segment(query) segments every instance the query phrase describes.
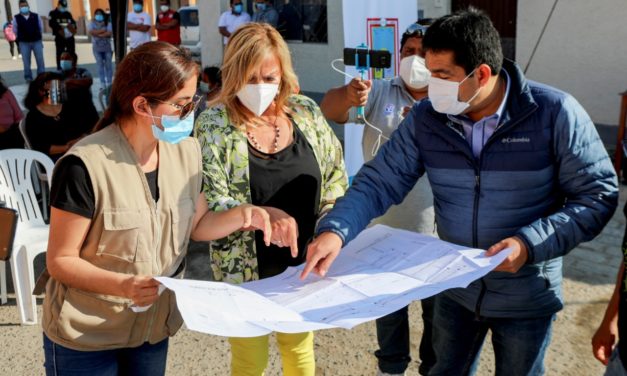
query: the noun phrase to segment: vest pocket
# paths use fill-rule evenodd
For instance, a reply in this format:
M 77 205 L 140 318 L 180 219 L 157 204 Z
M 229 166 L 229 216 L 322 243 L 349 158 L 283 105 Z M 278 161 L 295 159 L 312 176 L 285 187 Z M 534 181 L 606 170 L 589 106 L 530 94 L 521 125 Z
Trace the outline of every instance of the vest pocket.
M 195 205 L 193 199 L 187 198 L 174 205 L 171 209 L 172 235 L 172 248 L 177 256 L 186 249 L 188 244 L 191 231 L 191 226 L 195 211 Z
M 59 315 L 57 332 L 58 336 L 77 345 L 92 349 L 107 346 L 117 345 L 124 346 L 128 344 L 136 316 L 128 307 L 130 300 L 124 298 L 90 293 L 72 288 L 67 288 Z
M 141 252 L 141 248 L 146 248 L 141 241 L 141 230 L 146 224 L 150 222 L 150 215 L 143 215 L 139 210 L 121 209 L 113 209 L 103 211 L 104 221 L 104 229 L 99 242 L 97 256 L 108 256 L 123 260 L 130 263 L 148 261 L 149 259 L 148 252 Z

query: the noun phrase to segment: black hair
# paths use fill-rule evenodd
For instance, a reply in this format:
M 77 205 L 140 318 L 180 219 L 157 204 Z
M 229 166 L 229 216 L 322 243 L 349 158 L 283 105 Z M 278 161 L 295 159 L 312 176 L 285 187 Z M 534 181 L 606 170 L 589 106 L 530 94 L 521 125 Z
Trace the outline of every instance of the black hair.
M 212 83 L 216 84 L 221 87 L 222 86 L 221 73 L 221 72 L 219 68 L 215 66 L 210 66 L 212 67 L 205 67 L 202 72 L 203 74 L 207 76 Z
M 67 50 L 62 52 L 62 55 L 65 54 L 69 55 L 74 63 L 77 63 L 78 57 L 76 53 L 71 51 L 67 51 Z
M 133 4 L 139 4 L 143 5 L 144 1 L 143 3 L 143 0 L 133 0 Z
M 0 78 L 0 98 L 8 91 L 8 87 L 5 84 L 1 77 Z
M 45 83 L 50 81 L 54 79 L 62 80 L 62 76 L 60 74 L 53 72 L 45 72 L 38 75 L 29 85 L 28 91 L 24 99 L 24 104 L 26 108 L 30 111 L 34 110 L 38 104 L 42 102 L 42 96 L 40 91 L 44 91 Z
M 94 15 L 98 14 L 99 13 L 103 15 L 103 21 L 105 26 L 107 26 L 109 21 L 108 18 L 107 14 L 105 12 L 102 8 L 98 8 L 94 11 Z
M 424 26 L 428 27 L 429 26 L 433 23 L 434 19 L 432 18 L 424 18 L 416 21 L 415 23 Z M 405 44 L 409 38 L 414 37 L 413 35 L 408 35 L 404 33 L 403 33 L 401 37 L 400 48 L 402 50 Z
M 20 0 L 18 3 L 18 5 L 24 3 L 28 5 L 28 1 L 26 0 Z
M 502 66 L 503 56 L 499 33 L 495 28 L 489 18 L 484 12 L 470 6 L 468 9 L 459 11 L 451 15 L 444 16 L 436 20 L 427 30 L 422 42 L 424 51 L 440 52 L 452 51 L 455 64 L 464 68 L 467 75 L 481 64 L 487 64 L 491 69 L 493 75 L 499 75 Z
M 159 4 L 160 3 L 163 1 L 164 1 L 169 5 L 171 5 L 171 1 L 169 0 L 159 0 Z

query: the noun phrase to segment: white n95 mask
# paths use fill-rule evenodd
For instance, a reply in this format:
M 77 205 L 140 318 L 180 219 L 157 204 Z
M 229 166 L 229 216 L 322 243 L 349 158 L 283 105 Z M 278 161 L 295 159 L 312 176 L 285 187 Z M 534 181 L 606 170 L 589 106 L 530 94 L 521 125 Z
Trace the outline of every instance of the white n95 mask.
M 470 106 L 470 102 L 480 93 L 481 86 L 471 98 L 466 101 L 459 101 L 459 87 L 465 80 L 473 74 L 475 70 L 474 70 L 461 81 L 459 82 L 450 81 L 434 77 L 430 77 L 428 83 L 428 96 L 434 109 L 438 112 L 451 115 L 458 115 L 462 113 Z
M 424 59 L 417 55 L 412 55 L 402 59 L 400 63 L 400 76 L 405 84 L 410 88 L 416 90 L 421 89 L 427 86 L 430 75 L 431 76 L 429 71 L 426 67 Z
M 273 101 L 278 91 L 279 85 L 277 84 L 246 84 L 237 94 L 237 96 L 244 106 L 257 116 L 263 114 Z

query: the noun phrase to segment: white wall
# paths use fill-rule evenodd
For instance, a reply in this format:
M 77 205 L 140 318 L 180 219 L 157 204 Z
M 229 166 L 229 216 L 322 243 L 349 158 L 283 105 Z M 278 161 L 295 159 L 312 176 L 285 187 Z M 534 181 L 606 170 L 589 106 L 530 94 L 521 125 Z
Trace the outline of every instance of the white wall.
M 424 14 L 424 18 L 438 18 L 450 13 L 451 5 L 451 0 L 417 0 L 419 10 L 423 10 Z
M 618 93 L 627 90 L 627 9 L 624 0 L 591 1 L 587 0 L 569 0 L 558 3 L 527 72 L 527 77 L 556 87 L 572 94 L 586 109 L 595 123 L 610 124 L 618 124 L 620 100 Z M 532 51 L 554 1 L 538 0 L 519 0 L 518 5 L 517 36 L 516 45 L 516 59 L 523 69 L 528 62 Z

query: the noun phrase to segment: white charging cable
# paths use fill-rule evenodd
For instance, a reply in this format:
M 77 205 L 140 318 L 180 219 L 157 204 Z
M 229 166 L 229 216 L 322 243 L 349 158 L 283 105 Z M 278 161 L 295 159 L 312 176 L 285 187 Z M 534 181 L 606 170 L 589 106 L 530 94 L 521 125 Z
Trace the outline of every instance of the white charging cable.
M 389 137 L 384 136 L 381 129 L 371 124 L 367 121 L 365 117 L 360 117 L 359 120 L 363 121 L 364 124 L 375 130 L 378 134 L 377 138 L 375 142 L 371 151 L 371 155 L 374 157 L 380 147 L 382 142 L 381 139 L 383 138 L 389 141 Z M 343 59 L 336 59 L 331 61 L 331 65 L 332 69 L 341 74 L 353 80 L 355 77 L 337 68 L 334 64 L 337 62 L 342 62 L 343 64 Z

